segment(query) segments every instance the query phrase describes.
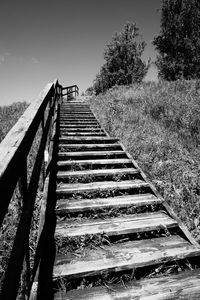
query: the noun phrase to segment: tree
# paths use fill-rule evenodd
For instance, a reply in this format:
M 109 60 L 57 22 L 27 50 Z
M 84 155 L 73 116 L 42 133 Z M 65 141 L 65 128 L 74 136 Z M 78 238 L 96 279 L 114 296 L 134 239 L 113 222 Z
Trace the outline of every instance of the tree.
M 200 78 L 200 4 L 199 0 L 162 0 L 161 23 L 161 27 L 159 35 L 155 37 L 153 43 L 156 47 L 159 53 L 156 62 L 159 72 L 159 77 L 168 80 L 175 80 L 181 77 L 186 78 L 184 79 Z
M 96 78 L 94 84 L 94 88 L 97 93 L 105 91 L 115 85 L 127 85 L 131 84 L 135 82 L 141 82 L 145 75 L 148 69 L 149 65 L 142 61 L 141 57 L 144 50 L 146 43 L 140 39 L 139 30 L 135 23 L 131 23 L 127 22 L 121 32 L 115 34 L 110 43 L 106 47 L 104 51 L 104 56 L 105 62 Z

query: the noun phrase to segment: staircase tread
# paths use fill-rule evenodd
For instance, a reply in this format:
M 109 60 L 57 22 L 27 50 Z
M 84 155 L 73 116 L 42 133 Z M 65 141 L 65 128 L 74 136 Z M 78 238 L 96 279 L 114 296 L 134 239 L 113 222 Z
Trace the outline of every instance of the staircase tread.
M 57 174 L 57 178 L 72 177 L 80 176 L 97 175 L 115 175 L 132 174 L 136 174 L 140 172 L 137 169 L 133 168 L 121 168 L 119 169 L 101 169 L 93 170 L 75 171 L 59 171 Z
M 94 249 L 87 253 L 87 256 L 81 257 L 77 257 L 71 260 L 67 256 L 57 255 L 53 273 L 54 278 L 64 277 L 73 278 L 91 276 L 100 274 L 104 271 L 118 271 L 132 269 L 145 266 L 156 265 L 160 263 L 165 263 L 169 261 L 175 261 L 181 259 L 198 256 L 200 255 L 200 248 L 191 244 L 179 236 L 165 236 L 167 237 L 156 238 L 147 240 L 131 241 L 124 243 L 106 245 L 102 248 Z
M 68 300 L 66 299 L 75 300 L 117 300 L 117 299 L 124 300 L 128 300 L 135 299 L 140 300 L 144 299 L 154 300 L 185 299 L 195 300 L 200 299 L 200 270 L 192 270 L 190 271 L 184 271 L 177 274 L 170 275 L 166 276 L 161 276 L 149 279 L 143 279 L 126 283 L 126 287 L 122 287 L 122 285 L 118 284 L 113 284 L 106 287 L 95 287 L 88 289 L 81 289 L 73 290 L 68 292 L 60 291 L 55 294 L 54 297 L 55 300 Z
M 137 179 L 135 180 L 126 180 L 118 182 L 119 181 L 108 181 L 85 183 L 63 184 L 65 183 L 58 184 L 58 185 L 56 190 L 57 194 L 73 193 L 78 192 L 97 191 L 99 191 L 109 189 L 127 189 L 136 188 L 149 187 L 148 183 L 142 180 Z
M 66 152 L 59 152 L 58 155 L 60 156 L 71 157 L 75 156 L 73 157 L 80 156 L 89 156 L 102 155 L 107 156 L 107 155 L 109 156 L 113 154 L 125 154 L 127 153 L 123 150 L 109 150 L 107 151 L 79 151 L 81 152 L 76 151 L 72 152 L 74 151 Z
M 84 150 L 89 151 L 86 149 L 90 148 L 95 150 L 100 149 L 101 152 L 102 148 L 118 148 L 122 149 L 120 144 L 115 143 L 117 144 L 89 144 L 83 143 L 85 144 L 59 144 L 59 148 L 60 148 L 64 147 L 68 149 L 72 148 L 79 149 L 82 151 Z
M 73 200 L 73 201 L 65 199 L 61 199 L 57 201 L 56 211 L 58 214 L 63 212 L 67 213 L 72 212 L 81 212 L 86 211 L 90 209 L 92 210 L 104 208 L 115 208 L 133 206 L 137 207 L 139 206 L 146 205 L 150 205 L 162 203 L 162 200 L 156 197 L 152 194 L 137 194 L 135 195 L 130 195 L 113 197 L 101 198 L 89 199 L 85 199 Z
M 125 164 L 129 163 L 130 165 L 132 162 L 132 160 L 130 159 L 95 159 L 91 160 L 74 160 L 62 161 L 58 161 L 58 166 L 63 166 L 80 165 L 87 165 L 102 164 L 108 165 Z
M 86 235 L 91 235 L 104 233 L 109 236 L 144 232 L 177 226 L 177 222 L 166 214 L 159 212 L 152 213 L 145 213 L 129 215 L 125 215 L 122 217 L 115 217 L 107 219 L 99 219 L 89 220 L 85 221 L 84 218 L 81 222 L 79 219 L 76 223 L 74 220 L 73 224 L 70 220 L 60 221 L 58 220 L 55 233 L 56 236 L 65 237 L 74 237 Z
M 84 133 L 78 132 L 73 132 L 75 133 L 71 132 L 66 132 L 68 131 L 64 132 L 62 130 L 61 135 L 64 136 L 73 136 L 71 137 L 75 136 L 73 137 L 84 136 L 92 136 L 96 137 L 101 136 L 106 136 L 106 133 L 102 132 L 94 132 L 94 133 L 91 131 L 87 133 L 88 132 L 82 132 Z
M 102 136 L 101 138 L 100 136 L 94 137 L 96 136 L 92 137 L 87 137 L 81 136 L 83 137 L 79 136 L 80 137 L 73 136 L 75 137 L 71 136 L 63 136 L 59 138 L 59 140 L 60 142 L 65 141 L 102 141 L 100 142 L 105 141 L 110 141 L 117 142 L 118 140 L 119 139 L 110 138 L 106 136 Z

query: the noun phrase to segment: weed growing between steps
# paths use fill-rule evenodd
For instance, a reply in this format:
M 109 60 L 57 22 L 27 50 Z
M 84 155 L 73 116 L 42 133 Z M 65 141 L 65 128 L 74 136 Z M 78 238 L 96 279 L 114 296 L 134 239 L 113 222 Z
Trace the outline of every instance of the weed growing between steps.
M 187 226 L 195 238 L 200 241 L 200 153 L 200 105 L 199 98 L 200 92 L 199 85 L 199 81 L 177 81 L 172 83 L 162 82 L 157 84 L 153 83 L 141 83 L 143 84 L 127 87 L 115 87 L 111 89 L 106 93 L 97 97 L 93 97 L 90 102 L 92 108 L 95 113 L 104 127 L 112 137 L 120 138 L 122 142 L 135 160 L 136 159 L 143 170 L 175 212 Z
M 123 174 L 105 175 L 91 175 L 75 176 L 71 176 L 63 178 L 64 177 L 58 178 L 58 186 L 61 186 L 63 182 L 64 183 L 85 183 L 105 181 L 114 181 L 119 182 L 125 180 L 142 180 L 142 178 L 140 174 L 139 173 L 137 174 Z
M 67 198 L 69 200 L 77 200 L 86 199 L 105 198 L 119 196 L 131 195 L 138 194 L 152 193 L 152 192 L 151 188 L 147 186 L 148 187 L 139 187 L 122 189 L 118 188 L 113 188 L 102 190 L 96 190 L 88 192 L 76 192 L 68 193 Z M 66 195 L 63 193 L 64 194 L 59 193 L 57 196 L 57 199 L 66 199 Z
M 125 288 L 131 287 L 135 282 L 137 280 L 148 279 L 156 277 L 159 277 L 177 274 L 181 272 L 190 270 L 194 270 L 199 267 L 199 261 L 192 259 L 185 259 L 187 260 L 182 260 L 164 263 L 158 264 L 148 267 L 137 268 L 114 273 L 105 271 L 101 272 L 101 275 L 95 276 L 90 277 L 90 276 L 73 280 L 68 280 L 64 278 L 56 280 L 53 282 L 55 292 L 59 291 L 63 291 L 67 292 L 71 290 L 80 289 L 85 289 L 95 287 L 105 287 L 112 292 L 116 292 L 120 287 Z
M 120 244 L 132 241 L 147 240 L 163 237 L 173 236 L 178 234 L 178 227 L 168 228 L 164 226 L 155 230 L 151 230 L 142 232 L 130 233 L 118 235 L 108 236 L 105 232 L 98 234 L 88 234 L 76 237 L 68 237 L 56 236 L 55 241 L 57 255 L 66 256 L 67 259 L 75 260 L 79 259 L 83 257 L 87 257 L 87 253 L 90 253 L 91 249 L 95 250 L 102 249 L 106 252 L 105 246 L 108 246 Z M 71 223 L 74 224 L 74 222 Z
M 57 219 L 58 221 L 62 221 L 65 220 L 71 223 L 75 223 L 80 221 L 80 219 L 83 220 L 103 219 L 107 219 L 117 217 L 122 217 L 126 218 L 127 215 L 129 215 L 154 212 L 161 212 L 161 211 L 166 213 L 165 209 L 162 204 L 151 204 L 149 205 L 142 205 L 138 206 L 131 205 L 124 207 L 113 208 L 95 209 L 96 210 L 89 209 L 86 211 L 74 213 L 70 213 L 58 214 Z

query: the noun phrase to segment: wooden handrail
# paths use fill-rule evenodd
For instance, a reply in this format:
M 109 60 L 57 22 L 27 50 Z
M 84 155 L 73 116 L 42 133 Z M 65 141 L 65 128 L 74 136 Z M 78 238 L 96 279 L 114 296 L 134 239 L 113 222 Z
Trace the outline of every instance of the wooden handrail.
M 75 97 L 76 96 L 79 95 L 79 89 L 77 85 L 71 85 L 73 86 L 64 87 L 63 86 L 62 91 L 67 90 L 64 94 L 64 91 L 62 94 L 63 96 L 67 95 L 67 99 L 73 98 L 73 93 Z
M 52 131 L 55 113 L 62 98 L 62 87 L 57 80 L 52 83 L 47 84 L 36 100 L 32 103 L 4 139 L 0 145 L 0 188 L 1 192 L 0 215 L 0 226 L 4 220 L 11 200 L 17 185 L 19 188 L 20 197 L 23 203 L 20 217 L 15 236 L 8 264 L 5 274 L 2 289 L 0 296 L 1 299 L 16 299 L 21 275 L 23 270 L 24 262 L 29 260 L 25 257 L 29 255 L 29 236 L 34 207 L 41 175 L 46 172 L 44 165 L 44 151 L 48 151 L 52 135 Z M 33 162 L 33 167 L 32 171 L 28 170 L 27 165 L 27 158 L 32 148 L 35 139 L 38 134 L 38 130 L 40 130 L 39 146 Z M 30 270 L 30 265 L 25 266 Z
M 28 293 L 30 293 L 31 284 L 37 276 L 39 267 L 44 240 L 46 208 L 47 204 L 49 183 L 49 171 L 51 168 L 54 144 L 57 134 L 57 129 L 56 124 L 59 107 L 65 94 L 69 99 L 73 94 L 78 95 L 79 90 L 77 85 L 65 87 L 63 88 L 56 79 L 53 83 L 49 83 L 42 91 L 38 97 L 27 109 L 18 121 L 0 144 L 0 189 L 1 193 L 0 212 L 0 227 L 6 220 L 6 216 L 9 206 L 17 187 L 22 201 L 22 207 L 13 244 L 0 295 L 0 299 L 16 299 L 18 291 L 21 276 L 23 275 L 24 269 L 29 270 L 28 284 L 29 288 Z M 37 197 L 38 188 L 41 183 L 42 176 L 43 194 L 41 202 L 41 206 L 39 228 L 37 238 L 37 243 L 34 260 L 34 266 L 32 269 L 32 274 L 30 274 L 30 267 L 29 238 L 35 202 Z M 33 166 L 31 171 L 28 168 L 28 157 L 34 147 L 35 139 L 39 137 L 39 144 L 35 155 L 32 159 Z M 44 158 L 46 152 L 49 159 L 45 163 Z M 64 89 L 68 92 L 63 93 Z

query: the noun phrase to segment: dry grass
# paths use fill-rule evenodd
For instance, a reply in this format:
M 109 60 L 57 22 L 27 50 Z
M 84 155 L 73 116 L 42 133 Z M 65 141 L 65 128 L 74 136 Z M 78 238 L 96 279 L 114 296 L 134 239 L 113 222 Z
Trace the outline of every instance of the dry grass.
M 200 105 L 199 96 L 200 92 L 199 85 L 200 81 L 178 81 L 173 83 L 158 83 L 160 84 L 148 83 L 127 87 L 122 86 L 113 88 L 103 95 L 93 97 L 90 101 L 91 106 L 104 127 L 109 133 L 112 136 L 120 138 L 127 149 L 137 161 L 149 178 L 154 184 L 162 195 L 175 211 L 196 238 L 200 241 L 200 229 L 199 225 L 200 219 L 200 144 Z

